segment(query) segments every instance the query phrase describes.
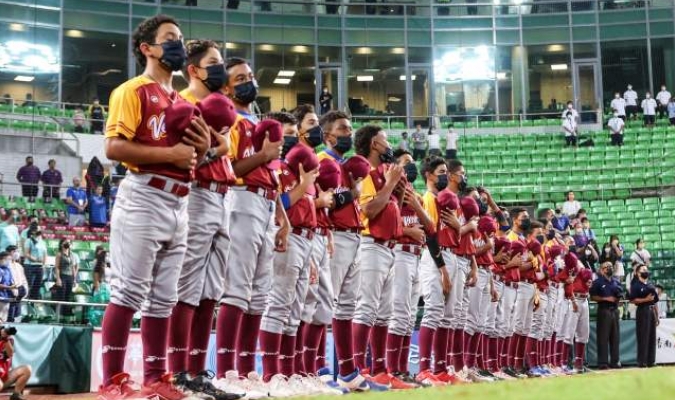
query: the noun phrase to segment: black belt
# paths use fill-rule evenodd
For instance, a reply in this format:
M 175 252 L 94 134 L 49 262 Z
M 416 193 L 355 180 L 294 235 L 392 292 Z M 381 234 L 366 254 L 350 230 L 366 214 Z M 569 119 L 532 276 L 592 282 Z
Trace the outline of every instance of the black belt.
M 614 303 L 608 302 L 599 302 L 598 304 L 598 308 L 609 309 L 617 309 L 618 307 L 618 305 Z
M 356 228 L 333 228 L 332 230 L 336 232 L 344 232 L 349 233 L 360 234 L 361 230 L 362 229 Z

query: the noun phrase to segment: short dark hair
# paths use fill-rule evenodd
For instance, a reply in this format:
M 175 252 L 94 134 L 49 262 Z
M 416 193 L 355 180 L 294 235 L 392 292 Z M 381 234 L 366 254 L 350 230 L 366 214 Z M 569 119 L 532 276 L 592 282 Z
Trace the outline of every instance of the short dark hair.
M 382 131 L 381 127 L 377 125 L 365 125 L 357 130 L 355 134 L 354 145 L 355 152 L 359 155 L 366 157 L 370 154 L 370 149 L 373 139 L 378 133 Z
M 18 247 L 14 245 L 9 245 L 8 247 L 7 245 L 6 252 L 9 252 L 7 253 L 14 251 L 18 249 Z
M 143 21 L 137 26 L 132 35 L 132 39 L 133 53 L 137 61 L 142 67 L 146 67 L 147 61 L 140 49 L 140 45 L 143 43 L 147 43 L 151 44 L 155 42 L 158 30 L 161 25 L 166 23 L 170 23 L 178 27 L 180 27 L 179 23 L 172 17 L 163 14 L 159 14 Z
M 0 254 L 0 259 L 3 258 L 8 257 L 10 254 L 9 253 L 5 251 L 1 251 Z
M 277 121 L 283 124 L 292 124 L 294 125 L 298 123 L 297 119 L 291 114 L 287 112 L 271 112 L 266 115 L 267 120 L 268 119 L 272 119 Z
M 643 238 L 638 238 L 635 243 L 636 247 L 639 243 L 643 242 Z
M 459 167 L 463 167 L 463 163 L 459 160 L 455 159 L 451 159 L 447 161 L 448 172 L 451 173 L 455 173 L 461 168 Z
M 526 212 L 528 210 L 522 207 L 513 207 L 509 212 L 510 216 L 514 219 L 518 218 L 519 217 L 521 213 Z
M 33 156 L 31 155 L 27 156 L 26 156 L 25 160 L 28 161 L 28 159 L 33 159 Z
M 309 104 L 301 104 L 291 111 L 291 112 L 296 119 L 297 120 L 297 124 L 300 125 L 304 119 L 307 114 L 311 113 L 315 113 L 315 110 L 313 105 Z
M 581 214 L 584 213 L 582 214 L 587 214 L 587 211 L 584 209 L 582 208 L 578 210 L 577 215 Z
M 535 229 L 540 228 L 544 228 L 545 225 L 540 222 L 536 220 L 532 221 L 531 220 L 529 231 L 528 229 L 527 234 L 531 234 Z
M 49 161 L 48 159 L 48 164 L 55 163 L 56 163 L 56 160 L 54 159 L 50 159 Z
M 349 115 L 341 111 L 337 110 L 333 110 L 323 114 L 320 118 L 319 123 L 322 128 L 325 132 L 332 130 L 332 124 L 336 121 L 340 119 L 350 119 Z
M 404 149 L 399 148 L 395 150 L 394 150 L 393 154 L 396 159 L 397 159 L 405 155 L 412 155 L 409 151 Z
M 187 70 L 189 65 L 199 67 L 200 63 L 205 56 L 208 50 L 212 48 L 219 50 L 220 46 L 216 42 L 211 40 L 198 39 L 196 40 L 192 40 L 186 43 L 186 48 L 187 60 L 183 68 L 182 72 L 185 79 L 189 81 L 189 75 Z
M 229 74 L 230 69 L 238 65 L 246 64 L 248 65 L 249 64 L 247 60 L 243 58 L 237 57 L 229 57 L 225 62 L 225 81 L 228 82 L 230 77 Z
M 584 218 L 581 218 L 580 222 L 582 223 L 587 222 L 589 221 L 587 217 L 582 217 Z
M 425 159 L 422 164 L 421 169 L 422 176 L 426 183 L 426 173 L 431 174 L 441 165 L 447 165 L 445 159 L 435 156 L 430 156 Z

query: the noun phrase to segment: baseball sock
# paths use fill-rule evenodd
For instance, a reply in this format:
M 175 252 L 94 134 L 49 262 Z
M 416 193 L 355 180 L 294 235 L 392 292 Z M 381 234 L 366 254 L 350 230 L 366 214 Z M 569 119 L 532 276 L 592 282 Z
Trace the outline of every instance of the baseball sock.
M 402 349 L 405 336 L 397 335 L 392 333 L 388 333 L 387 337 L 386 346 L 386 363 L 391 373 L 404 372 L 400 367 L 400 360 L 403 349 Z
M 508 357 L 507 366 L 513 368 L 515 367 L 515 360 L 517 352 L 518 340 L 518 335 L 514 334 L 507 339 L 508 345 Z
M 499 346 L 501 338 L 494 337 L 490 337 L 487 342 L 488 354 L 486 366 L 487 369 L 492 372 L 497 372 L 500 368 L 499 355 L 500 357 L 499 350 Z
M 236 346 L 237 338 L 241 329 L 243 314 L 243 310 L 233 305 L 223 304 L 219 308 L 216 333 L 217 359 L 217 376 L 220 378 L 224 377 L 227 371 L 235 370 L 235 364 Z
M 486 365 L 488 347 L 486 343 L 488 338 L 482 333 L 478 333 L 478 346 L 476 352 L 476 366 L 481 370 L 486 370 Z
M 304 328 L 304 339 L 305 343 L 303 356 L 305 371 L 311 374 L 316 373 L 320 367 L 317 365 L 317 355 L 320 345 L 323 329 L 323 325 L 306 324 Z
M 195 312 L 192 323 L 188 356 L 188 370 L 193 376 L 199 372 L 205 370 L 206 365 L 206 356 L 213 323 L 213 318 L 216 301 L 209 299 L 202 299 Z
M 460 368 L 459 370 L 463 369 L 466 364 L 466 359 L 470 344 L 471 336 L 462 329 L 458 330 L 461 336 L 460 342 L 459 343 L 459 347 L 456 347 L 455 350 L 456 358 L 460 364 Z
M 514 358 L 514 362 L 516 370 L 520 371 L 524 369 L 525 358 L 527 341 L 527 337 L 522 335 L 517 335 L 516 357 Z
M 465 350 L 466 364 L 468 368 L 476 368 L 476 360 L 480 337 L 478 333 L 470 334 L 465 332 L 466 343 Z
M 236 347 L 237 355 L 237 369 L 241 377 L 242 376 L 247 376 L 249 372 L 255 371 L 255 360 L 257 341 L 260 329 L 260 325 L 262 317 L 261 315 L 255 315 L 244 313 L 242 319 L 239 337 L 238 338 Z
M 399 365 L 398 370 L 402 373 L 408 373 L 408 363 L 410 347 L 411 339 L 411 335 L 406 335 L 403 340 L 399 360 Z M 420 363 L 421 365 L 421 358 Z M 420 332 L 421 335 L 421 329 Z
M 432 348 L 432 344 L 436 342 L 435 337 L 435 330 L 425 326 L 421 326 L 419 333 L 419 368 L 420 372 L 425 371 L 430 369 Z M 405 354 L 406 360 L 408 359 L 408 354 Z
M 357 323 L 353 323 L 353 352 L 354 360 L 356 367 L 362 370 L 366 367 L 366 360 L 365 360 L 368 343 L 372 327 L 363 324 Z
M 104 349 L 102 353 L 103 381 L 105 386 L 111 384 L 111 380 L 114 376 L 123 372 L 127 345 L 133 318 L 135 311 L 130 308 L 111 303 L 106 308 L 102 323 L 102 348 Z
M 510 341 L 508 337 L 502 338 L 501 336 L 499 339 L 499 352 L 500 358 L 499 363 L 501 368 L 507 367 L 510 366 L 508 357 L 509 353 L 509 349 Z
M 317 356 L 315 362 L 315 368 L 317 371 L 322 368 L 326 367 L 326 342 L 327 330 L 328 326 L 324 325 L 321 332 L 321 337 L 319 346 L 317 352 Z
M 193 323 L 193 319 L 196 307 L 182 302 L 178 302 L 172 311 L 170 319 L 170 328 L 168 336 L 168 344 L 169 348 L 168 355 L 168 366 L 170 371 L 181 372 L 187 371 L 187 364 L 188 344 L 190 340 L 191 330 L 185 327 L 191 327 Z
M 263 379 L 266 383 L 275 375 L 279 373 L 279 363 L 280 349 L 282 345 L 282 335 L 278 333 L 274 333 L 265 331 L 260 331 L 260 346 L 262 354 Z
M 563 341 L 562 343 L 560 357 L 560 364 L 562 367 L 570 365 L 569 364 L 569 358 L 571 345 Z
M 375 325 L 371 331 L 371 336 L 370 345 L 372 356 L 372 377 L 380 373 L 387 373 L 387 360 L 386 347 L 388 332 L 388 325 Z
M 538 340 L 537 348 L 538 360 L 538 365 L 540 366 L 544 366 L 546 362 L 545 361 L 545 350 L 544 352 L 545 347 L 545 343 L 543 339 L 539 339 L 541 340 Z
M 447 370 L 448 341 L 448 337 L 452 332 L 447 328 L 438 328 L 435 333 L 433 340 L 433 348 L 434 358 L 433 373 L 436 374 L 448 371 Z
M 577 342 L 574 345 L 575 352 L 574 367 L 577 370 L 583 370 L 585 352 L 585 348 L 586 344 Z
M 293 375 L 296 371 L 294 370 L 296 354 L 296 337 L 285 334 L 282 335 L 281 344 L 279 355 L 279 365 L 280 371 L 284 376 L 289 377 Z
M 166 357 L 168 337 L 169 318 L 160 318 L 143 316 L 141 319 L 141 335 L 143 347 L 144 385 L 149 385 L 160 380 L 162 376 L 166 373 Z
M 307 376 L 307 372 L 304 361 L 305 343 L 306 324 L 303 322 L 301 322 L 297 330 L 295 341 L 294 368 L 293 366 L 294 372 L 303 376 Z M 316 371 L 309 370 L 313 373 Z
M 533 368 L 537 366 L 537 355 L 536 346 L 537 340 L 532 338 L 528 336 L 529 337 L 525 337 L 524 356 L 527 360 L 527 364 L 528 368 Z
M 339 375 L 345 376 L 355 372 L 355 366 L 353 350 L 352 329 L 352 320 L 342 320 L 333 318 L 333 324 L 332 324 L 335 341 L 335 345 L 338 359 L 339 371 Z

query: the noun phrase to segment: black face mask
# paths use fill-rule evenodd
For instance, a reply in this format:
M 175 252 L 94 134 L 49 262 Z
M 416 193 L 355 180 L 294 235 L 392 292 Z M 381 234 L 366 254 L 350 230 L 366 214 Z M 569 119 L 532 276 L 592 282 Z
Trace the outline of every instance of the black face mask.
M 166 69 L 172 71 L 179 71 L 185 63 L 187 57 L 184 45 L 181 40 L 175 40 L 173 41 L 167 41 L 162 43 L 161 45 L 163 53 L 159 61 Z
M 547 235 L 548 240 L 553 240 L 555 237 L 555 231 L 552 230 L 551 229 Z
M 461 180 L 458 185 L 458 188 L 460 192 L 464 192 L 466 189 L 468 185 L 468 179 L 465 175 L 461 175 Z
M 69 243 L 65 243 L 63 246 L 64 249 L 70 249 L 70 245 Z
M 537 241 L 541 244 L 544 244 L 545 240 L 545 236 L 543 235 L 539 235 L 536 237 Z
M 323 143 L 323 131 L 321 127 L 317 125 L 317 126 L 314 127 L 307 131 L 307 134 L 306 139 L 308 143 L 312 148 L 316 148 L 317 147 Z
M 247 105 L 253 102 L 256 98 L 258 94 L 258 87 L 254 81 L 250 81 L 238 85 L 234 87 L 235 91 L 235 95 L 234 98 L 239 102 L 243 104 Z
M 520 222 L 520 228 L 523 232 L 527 232 L 530 228 L 531 226 L 531 222 L 529 219 L 525 219 Z
M 225 78 L 226 74 L 223 64 L 218 64 L 214 65 L 211 65 L 204 68 L 207 72 L 207 78 L 201 81 L 206 87 L 210 92 L 215 92 L 221 89 L 225 82 Z
M 297 144 L 299 140 L 298 137 L 292 136 L 284 136 L 284 141 L 282 149 L 281 158 L 285 158 L 289 151 Z
M 646 272 L 642 272 L 640 273 L 640 277 L 643 279 L 648 279 L 650 275 L 650 274 L 647 270 Z
M 479 206 L 479 215 L 482 216 L 486 215 L 488 212 L 489 208 L 487 204 L 481 200 L 479 199 L 477 202 Z
M 417 168 L 414 163 L 410 163 L 406 165 L 405 164 L 404 169 L 407 181 L 411 183 L 415 181 L 418 177 L 418 173 Z
M 435 185 L 436 189 L 439 191 L 441 191 L 447 188 L 448 184 L 448 177 L 446 174 L 442 174 L 437 176 L 437 181 Z
M 393 163 L 395 162 L 395 158 L 393 154 L 393 150 L 392 149 L 388 147 L 385 152 L 384 154 L 380 154 L 379 158 L 382 163 Z
M 333 147 L 334 150 L 342 154 L 344 154 L 351 150 L 353 144 L 352 137 L 350 136 L 346 136 L 342 137 L 337 137 L 337 139 L 336 143 Z

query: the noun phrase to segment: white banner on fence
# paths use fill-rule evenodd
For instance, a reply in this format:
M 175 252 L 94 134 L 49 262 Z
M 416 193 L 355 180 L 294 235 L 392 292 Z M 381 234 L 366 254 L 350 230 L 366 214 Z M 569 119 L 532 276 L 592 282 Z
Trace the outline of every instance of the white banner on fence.
M 658 364 L 670 364 L 675 363 L 675 318 L 669 319 L 661 319 L 660 324 L 657 328 L 657 339 L 656 362 Z

